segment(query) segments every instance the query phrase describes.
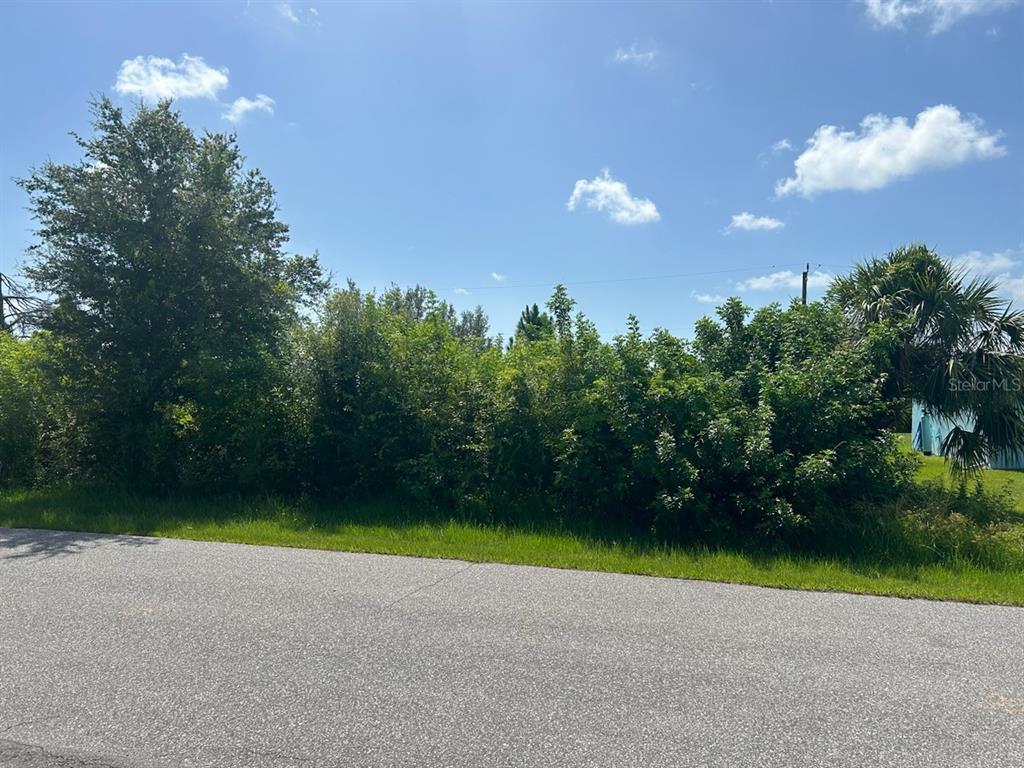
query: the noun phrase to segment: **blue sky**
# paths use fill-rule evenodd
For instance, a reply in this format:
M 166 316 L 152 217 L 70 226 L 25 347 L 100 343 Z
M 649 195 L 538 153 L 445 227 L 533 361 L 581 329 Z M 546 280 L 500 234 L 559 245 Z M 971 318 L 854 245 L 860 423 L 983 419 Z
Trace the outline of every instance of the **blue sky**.
M 461 309 L 483 304 L 496 331 L 509 332 L 524 303 L 546 300 L 549 285 L 562 281 L 606 336 L 621 331 L 633 311 L 647 331 L 657 325 L 687 336 L 716 297 L 737 294 L 755 306 L 797 295 L 800 263 L 818 265 L 811 296 L 843 266 L 909 241 L 923 241 L 976 270 L 998 275 L 1008 295 L 1024 297 L 1024 7 L 1010 0 L 875 0 L 867 3 L 489 4 L 5 4 L 0 7 L 0 67 L 5 119 L 0 122 L 0 270 L 15 271 L 32 236 L 24 195 L 10 180 L 47 159 L 78 160 L 69 131 L 87 132 L 89 97 L 105 93 L 121 104 L 172 92 L 185 119 L 197 129 L 236 130 L 244 152 L 273 182 L 297 252 L 317 251 L 338 279 L 352 277 L 364 288 L 423 283 Z

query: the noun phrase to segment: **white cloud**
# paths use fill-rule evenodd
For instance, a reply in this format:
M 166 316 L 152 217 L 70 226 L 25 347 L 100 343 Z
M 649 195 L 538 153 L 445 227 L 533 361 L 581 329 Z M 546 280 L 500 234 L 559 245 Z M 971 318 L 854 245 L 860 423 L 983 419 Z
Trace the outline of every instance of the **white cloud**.
M 950 264 L 965 271 L 969 277 L 989 278 L 995 281 L 1001 293 L 1014 301 L 1024 302 L 1024 276 L 1015 276 L 1011 274 L 1020 268 L 1024 254 L 1024 242 L 1018 248 L 988 253 L 976 250 L 948 258 Z
M 617 48 L 614 55 L 614 60 L 619 63 L 623 63 L 632 64 L 643 67 L 648 67 L 653 64 L 661 53 L 655 48 L 644 50 L 638 48 L 634 42 L 629 49 Z
M 828 125 L 820 126 L 795 161 L 795 176 L 778 181 L 775 191 L 778 196 L 796 193 L 809 197 L 823 191 L 847 189 L 870 190 L 883 187 L 896 180 L 930 169 L 955 166 L 974 159 L 997 157 L 1005 154 L 1005 148 L 999 144 L 1001 132 L 986 132 L 982 120 L 972 116 L 965 117 L 953 106 L 942 104 L 923 109 L 912 126 L 904 116 L 891 118 L 881 114 L 869 115 L 862 120 L 859 133 Z
M 784 289 L 800 289 L 802 282 L 802 275 L 789 270 L 785 270 L 762 276 L 754 277 L 737 283 L 736 287 L 740 292 L 757 291 L 772 291 Z M 815 288 L 827 287 L 835 277 L 828 273 L 816 270 L 808 276 L 808 288 Z
M 575 183 L 573 191 L 567 203 L 568 210 L 573 211 L 581 201 L 589 208 L 607 213 L 612 220 L 618 223 L 630 225 L 655 222 L 661 218 L 652 200 L 633 197 L 625 183 L 612 177 L 608 169 L 604 169 L 602 174 L 591 180 L 580 179 Z
M 999 281 L 1002 291 L 1006 296 L 1015 301 L 1020 302 L 1024 301 L 1024 277 L 1017 277 L 1003 276 Z
M 279 13 L 283 18 L 292 23 L 297 24 L 301 23 L 298 17 L 295 13 L 290 3 L 286 2 L 282 2 L 278 6 Z
M 695 291 L 691 291 L 691 297 L 700 303 L 713 304 L 719 304 L 725 302 L 725 297 L 717 294 L 700 293 Z
M 974 275 L 988 276 L 995 275 L 1004 275 L 1019 264 L 1019 260 L 1015 258 L 1013 250 L 989 253 L 973 250 L 949 259 L 952 265 Z
M 507 279 L 505 275 L 495 272 L 491 272 L 490 275 L 493 280 L 497 282 L 503 282 Z
M 216 99 L 219 92 L 228 85 L 228 70 L 224 68 L 217 69 L 206 64 L 202 57 L 183 54 L 178 64 L 169 59 L 152 56 L 146 57 L 140 56 L 123 61 L 118 72 L 115 89 L 118 93 L 133 95 L 157 101 L 165 99 L 203 98 Z
M 758 155 L 758 160 L 762 166 L 766 166 L 771 158 L 779 155 L 785 152 L 790 152 L 794 151 L 794 147 L 787 137 L 773 143 L 768 153 L 762 151 Z
M 458 295 L 469 295 L 470 291 L 464 288 L 458 287 L 452 289 L 454 293 Z
M 1016 4 L 1019 0 L 864 0 L 866 15 L 878 26 L 903 29 L 908 21 L 919 18 L 929 23 L 931 34 L 937 34 L 946 30 L 962 19 L 972 16 L 990 14 L 1010 7 Z
M 322 27 L 319 11 L 314 7 L 298 7 L 292 2 L 284 1 L 275 4 L 277 15 L 289 25 L 309 27 L 319 29 Z
M 274 115 L 275 100 L 264 94 L 258 94 L 255 99 L 250 99 L 246 97 L 240 97 L 234 100 L 222 115 L 223 118 L 233 123 L 239 123 L 249 111 L 261 111 Z
M 727 234 L 732 231 L 738 230 L 753 231 L 768 231 L 782 229 L 786 225 L 780 220 L 766 216 L 756 216 L 748 212 L 743 212 L 738 214 L 733 215 L 731 222 L 724 232 Z

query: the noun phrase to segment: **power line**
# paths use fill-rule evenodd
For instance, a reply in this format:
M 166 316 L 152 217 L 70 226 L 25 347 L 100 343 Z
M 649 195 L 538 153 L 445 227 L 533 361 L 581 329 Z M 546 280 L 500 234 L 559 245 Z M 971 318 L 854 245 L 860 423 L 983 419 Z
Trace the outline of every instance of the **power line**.
M 559 281 L 525 284 L 498 284 L 479 286 L 463 289 L 468 290 L 521 289 L 534 288 L 548 288 L 558 284 L 573 286 L 673 279 L 692 277 L 701 277 L 744 272 L 761 271 L 767 269 L 778 269 L 784 267 L 802 266 L 804 262 L 796 263 L 773 264 L 729 269 L 695 272 L 662 274 L 658 275 L 608 278 L 584 280 Z

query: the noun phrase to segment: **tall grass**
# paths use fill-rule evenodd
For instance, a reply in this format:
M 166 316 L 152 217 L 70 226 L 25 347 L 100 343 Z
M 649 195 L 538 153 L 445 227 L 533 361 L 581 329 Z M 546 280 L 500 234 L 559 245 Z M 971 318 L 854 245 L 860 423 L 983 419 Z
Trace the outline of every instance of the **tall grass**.
M 395 499 L 330 504 L 278 499 L 149 499 L 114 490 L 77 488 L 64 490 L 0 492 L 0 525 L 8 526 L 161 536 L 189 539 L 421 556 L 711 580 L 779 587 L 1024 605 L 1024 525 L 990 498 L 968 494 L 971 515 L 953 509 L 957 495 L 934 487 L 900 507 L 851 515 L 850 529 L 838 532 L 817 551 L 760 551 L 738 543 L 717 547 L 657 542 L 648 536 L 607 531 L 575 531 L 530 519 L 529 511 L 502 520 L 455 518 L 441 510 L 420 508 Z M 995 503 L 997 517 L 983 520 L 982 510 L 990 514 Z

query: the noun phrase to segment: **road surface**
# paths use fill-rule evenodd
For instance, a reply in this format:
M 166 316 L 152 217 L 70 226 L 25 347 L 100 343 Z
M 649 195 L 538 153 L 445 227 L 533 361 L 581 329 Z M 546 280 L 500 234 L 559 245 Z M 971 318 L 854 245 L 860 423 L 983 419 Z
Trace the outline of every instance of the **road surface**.
M 0 766 L 83 768 L 437 766 L 778 766 L 782 768 L 854 766 L 993 767 L 1024 765 L 1024 609 L 789 591 L 655 578 L 461 562 L 112 536 L 0 529 Z

